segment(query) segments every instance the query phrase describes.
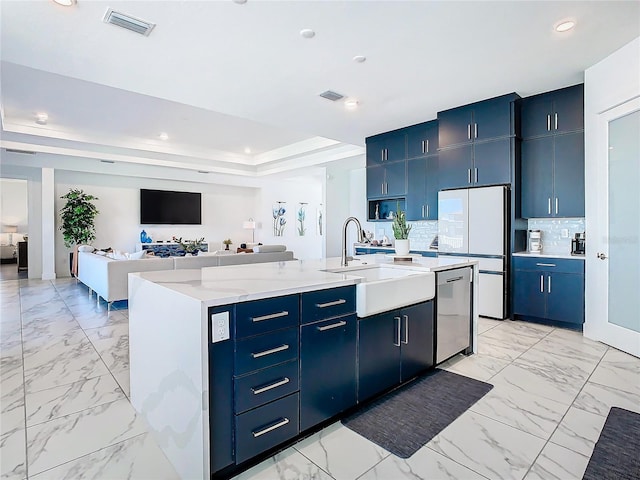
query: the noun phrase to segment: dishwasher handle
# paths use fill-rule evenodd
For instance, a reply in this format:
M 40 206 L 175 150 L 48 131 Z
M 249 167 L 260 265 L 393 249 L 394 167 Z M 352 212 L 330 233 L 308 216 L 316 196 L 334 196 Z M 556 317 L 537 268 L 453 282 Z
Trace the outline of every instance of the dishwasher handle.
M 446 280 L 446 283 L 452 283 L 463 279 L 463 276 L 460 276 L 456 277 L 449 279 Z

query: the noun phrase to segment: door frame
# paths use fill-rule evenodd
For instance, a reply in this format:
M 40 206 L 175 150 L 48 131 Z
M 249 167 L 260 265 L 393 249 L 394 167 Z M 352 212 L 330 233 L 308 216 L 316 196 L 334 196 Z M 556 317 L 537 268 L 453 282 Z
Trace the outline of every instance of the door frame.
M 596 152 L 595 161 L 589 162 L 584 166 L 592 171 L 592 175 L 586 175 L 586 191 L 595 197 L 595 201 L 586 213 L 589 227 L 588 247 L 585 259 L 585 322 L 583 331 L 585 336 L 636 356 L 640 356 L 640 333 L 608 322 L 608 262 L 599 259 L 597 254 L 602 253 L 608 256 L 609 251 L 608 238 L 608 228 L 609 136 L 609 122 L 640 110 L 640 97 L 635 97 L 597 114 L 597 129 L 595 133 L 595 142 Z

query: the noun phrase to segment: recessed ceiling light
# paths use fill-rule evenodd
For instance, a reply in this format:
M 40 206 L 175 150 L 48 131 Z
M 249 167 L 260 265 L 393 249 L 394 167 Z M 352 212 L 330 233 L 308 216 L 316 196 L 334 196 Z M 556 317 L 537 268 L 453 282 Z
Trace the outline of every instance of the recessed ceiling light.
M 234 3 L 242 5 L 247 3 L 247 0 L 233 0 Z
M 300 34 L 303 38 L 310 39 L 314 37 L 315 36 L 315 32 L 313 30 L 309 29 L 302 29 L 300 32 Z
M 251 148 L 249 147 L 245 147 L 244 149 L 244 153 L 247 154 L 251 154 Z
M 36 123 L 37 123 L 41 125 L 46 125 L 48 120 L 48 114 L 46 113 L 37 113 L 36 116 Z
M 52 0 L 56 3 L 63 6 L 72 6 L 76 4 L 78 2 L 75 0 Z
M 570 30 L 574 28 L 576 24 L 576 22 L 572 20 L 567 20 L 559 23 L 555 26 L 555 30 L 558 32 L 565 32 Z
M 357 63 L 363 63 L 366 61 L 366 57 L 361 55 L 355 55 L 352 60 Z
M 167 133 L 163 132 L 158 135 L 158 138 L 164 141 L 168 140 L 169 137 Z
M 356 109 L 359 105 L 359 103 L 357 99 L 346 99 L 344 103 L 346 109 L 351 110 Z

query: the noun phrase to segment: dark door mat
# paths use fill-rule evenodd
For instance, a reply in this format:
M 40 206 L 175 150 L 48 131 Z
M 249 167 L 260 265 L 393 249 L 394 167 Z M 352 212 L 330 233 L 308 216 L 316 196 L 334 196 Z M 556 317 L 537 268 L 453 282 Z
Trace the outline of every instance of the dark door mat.
M 443 370 L 437 369 L 430 374 L 377 400 L 363 409 L 341 420 L 345 426 L 399 457 L 408 458 L 429 441 L 493 388 L 490 384 Z
M 616 407 L 612 407 L 606 420 L 588 464 L 583 480 L 640 480 L 640 414 Z

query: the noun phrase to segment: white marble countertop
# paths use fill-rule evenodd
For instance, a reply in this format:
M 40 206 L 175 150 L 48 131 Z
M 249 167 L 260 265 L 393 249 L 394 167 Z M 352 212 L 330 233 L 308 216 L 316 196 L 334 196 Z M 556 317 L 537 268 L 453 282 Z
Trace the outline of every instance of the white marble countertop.
M 156 271 L 136 273 L 131 274 L 203 303 L 205 307 L 248 301 L 271 297 L 358 284 L 363 278 L 347 273 L 332 273 L 323 270 L 340 268 L 340 258 L 334 258 L 226 266 L 210 267 L 195 269 Z M 350 267 L 356 269 L 364 265 L 379 264 L 388 264 L 398 268 L 417 268 L 435 272 L 460 267 L 477 265 L 477 261 L 445 258 L 414 257 L 412 262 L 395 262 L 391 256 L 379 255 L 361 255 L 350 261 Z
M 583 260 L 584 262 L 585 256 L 583 255 L 572 255 L 569 253 L 531 253 L 527 251 L 520 252 L 516 252 L 511 255 L 516 256 L 537 258 L 551 258 L 568 259 Z

